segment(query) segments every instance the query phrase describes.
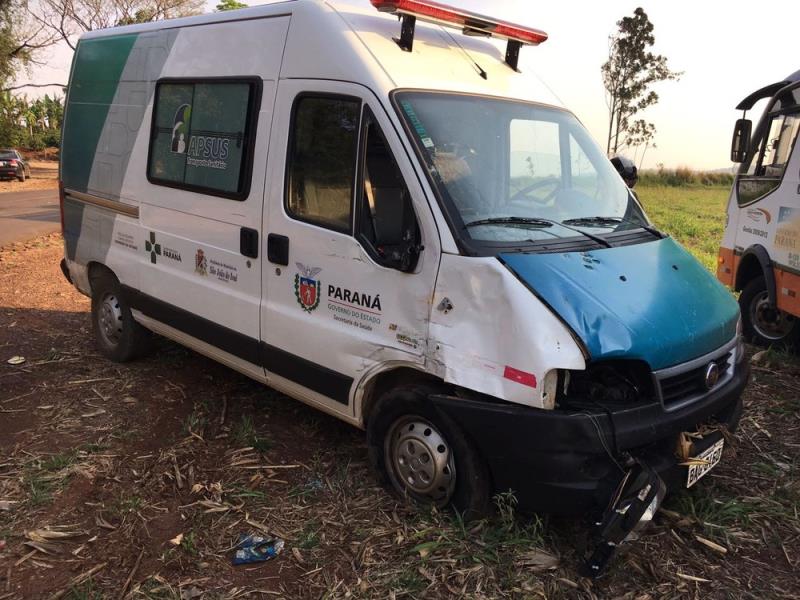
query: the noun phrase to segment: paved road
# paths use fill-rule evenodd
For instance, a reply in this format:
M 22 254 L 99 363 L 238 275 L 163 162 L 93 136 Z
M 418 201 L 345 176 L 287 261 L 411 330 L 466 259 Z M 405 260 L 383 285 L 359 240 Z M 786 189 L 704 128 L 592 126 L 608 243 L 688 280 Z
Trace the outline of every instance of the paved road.
M 60 230 L 60 214 L 57 189 L 16 192 L 0 193 L 0 248 L 14 242 L 23 241 Z

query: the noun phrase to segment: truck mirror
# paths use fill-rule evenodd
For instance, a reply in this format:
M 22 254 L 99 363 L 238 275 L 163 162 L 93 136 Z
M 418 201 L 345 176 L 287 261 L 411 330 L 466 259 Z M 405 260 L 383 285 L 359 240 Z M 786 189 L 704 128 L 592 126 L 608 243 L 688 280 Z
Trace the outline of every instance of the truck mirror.
M 633 161 L 623 156 L 616 156 L 610 160 L 612 164 L 625 182 L 628 187 L 633 189 L 638 181 L 638 169 Z
M 752 122 L 748 119 L 740 119 L 736 121 L 731 146 L 731 161 L 735 163 L 743 163 L 746 159 L 750 144 L 752 131 Z

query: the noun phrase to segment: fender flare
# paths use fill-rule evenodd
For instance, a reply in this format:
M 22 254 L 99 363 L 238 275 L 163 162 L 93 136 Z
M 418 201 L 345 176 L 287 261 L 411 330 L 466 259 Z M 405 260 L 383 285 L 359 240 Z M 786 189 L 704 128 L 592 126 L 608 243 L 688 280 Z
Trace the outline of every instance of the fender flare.
M 756 244 L 750 247 L 743 252 L 739 264 L 751 256 L 758 260 L 765 280 L 766 288 L 770 302 L 773 306 L 777 306 L 777 288 L 772 261 L 767 250 L 764 246 Z M 737 273 L 735 285 L 735 290 L 741 290 L 747 283 L 740 280 L 740 271 L 737 267 Z

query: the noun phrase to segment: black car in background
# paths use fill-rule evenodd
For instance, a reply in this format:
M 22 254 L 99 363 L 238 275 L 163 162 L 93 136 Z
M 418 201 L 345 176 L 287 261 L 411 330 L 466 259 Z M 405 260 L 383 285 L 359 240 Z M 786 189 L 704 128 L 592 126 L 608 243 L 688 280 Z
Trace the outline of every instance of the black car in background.
M 28 163 L 18 151 L 13 149 L 0 149 L 0 179 L 10 179 L 17 178 L 20 182 L 24 182 L 26 178 L 31 176 L 30 167 Z

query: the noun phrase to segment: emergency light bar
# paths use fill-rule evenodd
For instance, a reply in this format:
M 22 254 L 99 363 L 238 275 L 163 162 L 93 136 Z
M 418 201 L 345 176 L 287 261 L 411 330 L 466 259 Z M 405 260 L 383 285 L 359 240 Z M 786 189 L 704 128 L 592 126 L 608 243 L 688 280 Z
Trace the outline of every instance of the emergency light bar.
M 513 69 L 517 70 L 520 48 L 524 45 L 538 45 L 548 39 L 548 34 L 542 31 L 505 22 L 427 0 L 371 0 L 372 5 L 380 11 L 397 15 L 402 18 L 401 37 L 395 40 L 402 49 L 408 52 L 412 51 L 416 19 L 451 27 L 456 26 L 462 28 L 463 34 L 500 38 L 508 40 L 505 62 Z

